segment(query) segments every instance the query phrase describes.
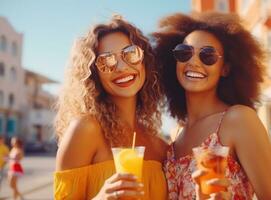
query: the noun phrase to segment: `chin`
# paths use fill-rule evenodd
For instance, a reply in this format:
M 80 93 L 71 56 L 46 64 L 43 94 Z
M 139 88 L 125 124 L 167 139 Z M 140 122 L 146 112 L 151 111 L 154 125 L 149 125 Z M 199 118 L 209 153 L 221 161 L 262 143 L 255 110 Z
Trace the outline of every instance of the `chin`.
M 202 93 L 209 92 L 213 90 L 217 90 L 214 88 L 200 87 L 184 87 L 184 90 L 189 93 Z
M 140 89 L 136 88 L 137 89 L 133 88 L 125 88 L 127 89 L 122 90 L 124 89 L 116 89 L 112 94 L 111 92 L 112 96 L 118 97 L 129 98 L 133 97 L 137 95 Z
M 136 96 L 138 94 L 136 93 L 115 93 L 113 96 L 120 98 L 131 98 Z

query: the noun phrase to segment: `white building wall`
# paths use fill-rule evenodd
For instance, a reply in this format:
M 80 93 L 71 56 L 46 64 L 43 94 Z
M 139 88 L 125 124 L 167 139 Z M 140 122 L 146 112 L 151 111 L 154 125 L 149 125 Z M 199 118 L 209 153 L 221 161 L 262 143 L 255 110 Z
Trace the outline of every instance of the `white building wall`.
M 9 108 L 9 95 L 12 94 L 14 95 L 14 105 L 12 106 L 12 110 L 18 111 L 23 104 L 25 104 L 25 95 L 23 91 L 24 79 L 24 71 L 22 67 L 22 48 L 23 34 L 17 33 L 4 17 L 0 17 L 0 37 L 3 36 L 6 38 L 7 43 L 7 47 L 5 51 L 0 49 L 0 62 L 4 63 L 5 71 L 4 77 L 0 76 L 0 89 L 4 94 L 4 108 Z M 13 55 L 12 44 L 15 43 L 17 47 L 16 55 Z M 15 72 L 15 77 L 12 73 L 12 67 Z
M 0 91 L 4 95 L 0 95 L 0 134 L 7 134 L 8 137 L 20 134 L 27 140 L 36 133 L 35 126 L 41 126 L 42 138 L 46 140 L 51 137 L 53 131 L 50 128 L 54 117 L 54 113 L 46 109 L 38 110 L 33 109 L 33 97 L 35 99 L 34 90 L 38 88 L 37 95 L 42 95 L 45 99 L 53 96 L 42 91 L 41 85 L 35 85 L 37 84 L 41 84 L 34 81 L 27 86 L 25 82 L 26 72 L 22 66 L 22 56 L 23 38 L 23 34 L 17 32 L 6 19 L 0 16 L 0 63 L 4 63 L 4 75 L 0 77 Z M 6 48 L 2 50 L 1 41 L 1 37 L 4 36 L 6 40 Z M 13 105 L 10 107 L 9 98 L 9 94 L 13 94 L 14 98 Z M 8 128 L 10 124 L 14 124 L 12 134 L 9 134 Z M 16 47 L 16 51 L 14 51 L 14 43 Z M 3 96 L 3 103 L 1 103 L 2 99 Z

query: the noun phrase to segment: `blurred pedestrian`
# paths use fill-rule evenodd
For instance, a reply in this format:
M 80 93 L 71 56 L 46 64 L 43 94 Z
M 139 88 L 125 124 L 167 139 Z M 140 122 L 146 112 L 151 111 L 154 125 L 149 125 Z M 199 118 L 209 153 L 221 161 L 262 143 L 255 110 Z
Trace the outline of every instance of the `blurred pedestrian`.
M 18 199 L 23 199 L 23 197 L 21 193 L 19 191 L 17 185 L 18 177 L 22 176 L 23 174 L 23 169 L 20 163 L 20 162 L 24 155 L 23 148 L 23 144 L 21 140 L 17 137 L 12 137 L 11 142 L 11 146 L 12 146 L 11 150 L 9 154 L 9 170 L 8 174 L 9 182 L 10 186 L 13 191 L 13 198 L 14 200 L 20 198 Z
M 1 188 L 1 184 L 4 176 L 4 169 L 6 162 L 8 158 L 9 150 L 8 146 L 5 144 L 4 137 L 0 135 L 0 186 Z

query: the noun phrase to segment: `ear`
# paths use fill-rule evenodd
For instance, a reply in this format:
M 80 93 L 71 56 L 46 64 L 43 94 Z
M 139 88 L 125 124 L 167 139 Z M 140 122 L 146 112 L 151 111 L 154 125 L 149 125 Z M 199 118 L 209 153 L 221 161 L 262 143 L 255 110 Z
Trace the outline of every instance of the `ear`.
M 223 77 L 227 77 L 228 76 L 230 72 L 230 68 L 229 64 L 225 63 L 221 72 L 221 76 Z

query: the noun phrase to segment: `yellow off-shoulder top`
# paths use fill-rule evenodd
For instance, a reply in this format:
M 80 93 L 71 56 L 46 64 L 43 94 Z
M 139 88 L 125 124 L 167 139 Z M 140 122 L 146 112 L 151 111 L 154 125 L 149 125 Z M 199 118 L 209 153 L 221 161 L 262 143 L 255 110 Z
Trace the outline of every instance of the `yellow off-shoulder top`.
M 89 200 L 96 196 L 100 190 L 103 185 L 105 180 L 107 179 L 115 173 L 115 168 L 113 160 L 110 160 L 99 163 L 79 168 L 55 172 L 54 177 L 54 196 L 55 200 Z M 157 161 L 149 160 L 143 162 L 143 170 L 142 181 L 144 185 L 144 190 L 145 194 L 143 200 L 163 200 L 167 199 L 167 186 L 165 177 L 163 172 L 161 163 Z

